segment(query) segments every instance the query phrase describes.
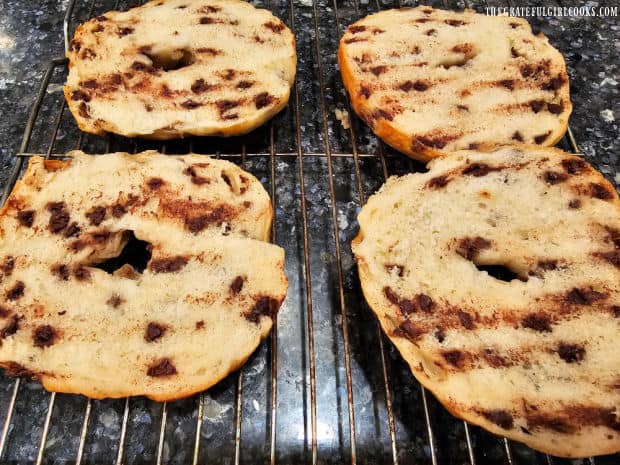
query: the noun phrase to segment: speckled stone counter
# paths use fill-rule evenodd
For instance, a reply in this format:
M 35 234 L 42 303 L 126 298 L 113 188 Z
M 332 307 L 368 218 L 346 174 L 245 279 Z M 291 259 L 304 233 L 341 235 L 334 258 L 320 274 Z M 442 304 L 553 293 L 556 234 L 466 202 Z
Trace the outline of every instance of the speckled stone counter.
M 36 382 L 22 381 L 17 392 L 14 381 L 0 374 L 0 435 L 14 391 L 16 398 L 1 463 L 36 463 L 48 411 L 50 420 L 42 463 L 74 463 L 79 455 L 83 463 L 154 463 L 160 457 L 163 463 L 191 463 L 195 453 L 198 463 L 267 463 L 294 464 L 312 461 L 312 406 L 316 407 L 317 463 L 349 463 L 354 451 L 360 464 L 394 464 L 393 452 L 401 464 L 467 464 L 507 464 L 506 445 L 499 438 L 455 419 L 419 386 L 392 345 L 384 338 L 385 351 L 380 352 L 377 323 L 362 296 L 349 241 L 357 234 L 356 218 L 361 203 L 385 181 L 378 156 L 362 156 L 357 167 L 351 155 L 354 146 L 361 155 L 386 150 L 386 172 L 397 175 L 422 167 L 382 146 L 363 123 L 352 117 L 353 131 L 343 129 L 333 110 L 349 108 L 336 63 L 337 40 L 348 23 L 379 9 L 399 6 L 398 0 L 297 0 L 292 7 L 286 0 L 254 1 L 257 5 L 269 7 L 297 33 L 298 81 L 289 106 L 270 123 L 242 139 L 193 139 L 193 149 L 199 153 L 241 154 L 242 148 L 255 156 L 231 158 L 257 176 L 273 196 L 275 211 L 275 242 L 285 248 L 289 293 L 277 319 L 277 346 L 271 337 L 262 344 L 243 370 L 241 379 L 234 373 L 203 395 L 163 405 L 141 398 L 87 402 L 82 396 L 58 395 L 50 412 L 51 397 Z M 570 123 L 582 153 L 614 183 L 620 185 L 619 99 L 620 25 L 618 18 L 529 18 L 534 28 L 545 33 L 567 59 L 574 107 Z M 0 185 L 5 185 L 32 105 L 49 60 L 63 55 L 62 19 L 68 2 L 0 0 Z M 128 150 L 162 148 L 155 143 L 117 138 L 80 137 L 70 114 L 63 112 L 53 151 L 61 152 L 75 148 L 80 140 L 87 151 Z M 58 65 L 47 88 L 29 151 L 46 151 L 62 99 L 61 85 L 67 70 Z M 510 443 L 512 465 L 558 465 L 572 463 L 548 458 L 517 444 Z M 76 0 L 74 23 L 112 8 L 112 0 L 84 1 Z M 316 391 L 313 397 L 310 379 L 309 318 L 313 324 Z M 465 8 L 463 0 L 427 1 L 435 7 Z M 181 153 L 189 149 L 189 140 L 167 144 L 167 153 Z M 496 0 L 467 2 L 467 6 L 481 12 L 489 5 L 506 5 Z M 597 459 L 596 465 L 616 465 L 620 459 L 616 456 Z M 333 153 L 333 185 L 328 176 L 327 148 Z M 348 346 L 344 345 L 344 323 L 348 323 Z M 388 383 L 384 379 L 383 357 L 387 363 Z M 565 138 L 559 145 L 568 151 L 571 145 Z M 279 155 L 272 160 L 269 155 L 271 148 Z M 304 153 L 303 168 L 296 153 Z M 306 209 L 301 211 L 303 192 Z

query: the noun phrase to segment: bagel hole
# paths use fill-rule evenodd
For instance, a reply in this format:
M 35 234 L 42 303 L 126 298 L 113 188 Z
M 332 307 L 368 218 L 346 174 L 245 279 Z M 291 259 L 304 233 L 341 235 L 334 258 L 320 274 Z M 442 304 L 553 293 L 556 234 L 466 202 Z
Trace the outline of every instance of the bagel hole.
M 482 265 L 474 263 L 474 264 L 479 271 L 483 271 L 487 273 L 494 278 L 498 280 L 506 282 L 510 282 L 514 280 L 527 281 L 527 277 L 523 277 L 518 274 L 505 265 L 501 264 L 488 264 Z
M 187 49 L 178 49 L 174 50 L 163 50 L 156 52 L 150 52 L 144 53 L 152 62 L 152 67 L 158 70 L 169 71 L 177 70 L 192 65 L 195 60 L 193 53 Z
M 108 259 L 92 266 L 102 270 L 110 274 L 115 274 L 124 277 L 128 277 L 127 270 L 142 273 L 146 269 L 147 265 L 151 258 L 151 245 L 147 242 L 136 238 L 132 230 L 126 234 L 127 240 L 119 255 Z M 122 271 L 117 273 L 118 269 Z

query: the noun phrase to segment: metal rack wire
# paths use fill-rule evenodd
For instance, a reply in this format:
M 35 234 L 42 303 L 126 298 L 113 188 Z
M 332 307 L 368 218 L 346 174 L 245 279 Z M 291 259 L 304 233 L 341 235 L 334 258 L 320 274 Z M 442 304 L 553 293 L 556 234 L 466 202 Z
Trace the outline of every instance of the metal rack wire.
M 253 137 L 226 140 L 194 138 L 160 145 L 114 137 L 98 138 L 80 133 L 66 110 L 64 99 L 49 90 L 53 82 L 62 82 L 66 74 L 66 59 L 51 60 L 43 77 L 9 179 L 1 198 L 3 203 L 23 168 L 23 161 L 36 153 L 55 158 L 71 148 L 103 153 L 113 150 L 135 151 L 153 147 L 168 153 L 198 152 L 232 159 L 262 178 L 268 186 L 276 211 L 271 240 L 286 248 L 291 290 L 271 335 L 246 366 L 208 392 L 183 401 L 159 404 L 138 398 L 115 401 L 93 401 L 76 396 L 47 394 L 25 380 L 0 378 L 0 418 L 4 418 L 0 439 L 0 462 L 65 463 L 313 463 L 428 463 L 433 465 L 455 463 L 562 464 L 562 460 L 539 454 L 453 418 L 415 381 L 362 300 L 348 243 L 355 228 L 355 213 L 367 198 L 389 175 L 421 169 L 419 165 L 399 155 L 380 142 L 353 115 L 335 68 L 334 55 L 340 33 L 355 19 L 382 8 L 402 6 L 400 1 L 281 1 L 253 2 L 278 14 L 298 36 L 300 64 L 310 71 L 297 77 L 289 108 Z M 84 19 L 120 5 L 93 0 L 84 6 L 71 0 L 64 20 L 64 39 L 67 46 L 75 16 Z M 346 131 L 331 117 L 332 108 L 348 109 L 353 122 Z M 473 2 L 444 2 L 435 5 L 456 8 L 482 6 Z M 571 129 L 561 146 L 580 152 Z M 310 98 L 320 112 L 319 125 L 306 104 Z M 600 458 L 596 464 L 613 463 Z

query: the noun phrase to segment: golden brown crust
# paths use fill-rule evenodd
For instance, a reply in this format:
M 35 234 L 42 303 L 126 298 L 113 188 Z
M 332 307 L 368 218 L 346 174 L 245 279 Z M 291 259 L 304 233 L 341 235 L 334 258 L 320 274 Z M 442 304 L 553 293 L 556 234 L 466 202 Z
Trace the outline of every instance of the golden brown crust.
M 430 172 L 392 179 L 364 206 L 359 216 L 360 232 L 352 243 L 365 298 L 420 383 L 433 392 L 451 413 L 492 432 L 522 442 L 535 449 L 562 457 L 582 457 L 620 451 L 618 380 L 619 355 L 614 348 L 620 323 L 619 263 L 620 225 L 620 198 L 611 183 L 581 158 L 550 147 L 520 146 L 497 149 L 492 153 L 465 151 L 431 161 Z M 495 277 L 488 265 L 500 265 L 510 269 L 514 277 Z
M 489 18 L 467 10 L 463 13 L 448 12 L 427 7 L 419 7 L 400 10 L 389 10 L 369 16 L 350 25 L 340 41 L 338 60 L 344 85 L 348 92 L 354 110 L 382 140 L 402 153 L 422 161 L 427 161 L 450 152 L 462 149 L 491 150 L 495 147 L 523 142 L 551 146 L 558 142 L 566 132 L 569 116 L 572 110 L 566 66 L 560 54 L 548 44 L 547 38 L 542 33 L 534 37 L 526 20 L 515 18 Z M 510 42 L 507 46 L 501 36 L 493 46 L 493 54 L 506 47 L 507 58 L 487 57 L 486 42 L 479 41 L 477 34 L 486 29 L 486 33 L 510 36 Z M 435 32 L 447 29 L 446 33 L 435 38 L 422 34 L 422 28 Z M 446 25 L 444 21 L 464 22 L 464 28 Z M 476 23 L 466 31 L 468 22 Z M 464 65 L 459 64 L 464 52 Z

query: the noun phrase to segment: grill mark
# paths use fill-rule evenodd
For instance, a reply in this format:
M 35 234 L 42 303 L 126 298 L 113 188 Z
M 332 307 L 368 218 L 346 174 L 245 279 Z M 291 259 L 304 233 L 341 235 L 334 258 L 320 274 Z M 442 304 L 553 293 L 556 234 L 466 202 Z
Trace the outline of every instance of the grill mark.
M 501 409 L 495 409 L 493 410 L 483 410 L 479 412 L 484 418 L 505 430 L 513 429 L 514 425 L 513 416 L 509 411 Z
M 529 428 L 534 430 L 541 429 L 550 429 L 557 432 L 567 434 L 573 432 L 581 427 L 588 426 L 603 426 L 615 431 L 620 431 L 620 423 L 617 412 L 615 407 L 594 406 L 577 404 L 561 407 L 549 412 L 543 412 L 537 411 L 530 407 L 525 410 L 527 424 Z

